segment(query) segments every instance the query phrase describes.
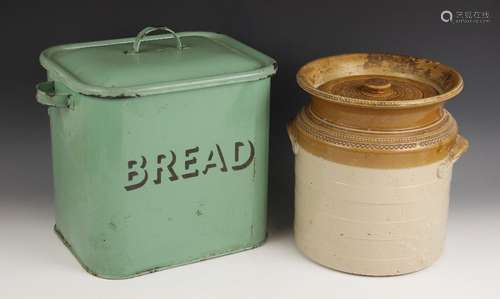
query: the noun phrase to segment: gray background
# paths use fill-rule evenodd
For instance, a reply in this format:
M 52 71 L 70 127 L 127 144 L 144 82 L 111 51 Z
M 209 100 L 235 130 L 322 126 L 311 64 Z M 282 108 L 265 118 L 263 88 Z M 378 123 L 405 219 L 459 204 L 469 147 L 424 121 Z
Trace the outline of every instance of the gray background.
M 149 25 L 167 25 L 178 31 L 202 30 L 225 33 L 269 55 L 278 61 L 279 69 L 272 83 L 271 131 L 270 138 L 270 222 L 279 227 L 291 224 L 293 195 L 292 190 L 292 156 L 284 124 L 307 102 L 308 96 L 295 84 L 295 74 L 300 66 L 313 59 L 328 55 L 355 52 L 380 52 L 399 53 L 429 58 L 455 67 L 464 76 L 465 90 L 447 105 L 459 123 L 462 132 L 471 142 L 470 152 L 456 165 L 453 193 L 454 202 L 463 199 L 464 205 L 479 206 L 493 204 L 499 191 L 500 107 L 500 18 L 500 6 L 498 1 L 428 1 L 413 1 L 409 4 L 402 1 L 367 1 L 363 3 L 355 1 L 189 1 L 165 2 L 161 5 L 145 2 L 105 1 L 87 1 L 32 3 L 28 6 L 9 0 L 1 13 L 0 26 L 4 42 L 1 50 L 4 58 L 2 65 L 1 78 L 3 94 L 1 113 L 2 160 L 3 170 L 0 174 L 1 194 L 19 197 L 19 201 L 52 192 L 51 177 L 49 128 L 46 108 L 37 104 L 34 98 L 34 85 L 45 79 L 44 71 L 38 62 L 38 54 L 50 45 L 133 36 L 141 29 Z M 491 19 L 490 24 L 445 24 L 440 19 L 440 13 L 443 9 L 489 11 Z
M 38 61 L 38 55 L 44 48 L 59 44 L 134 36 L 142 28 L 151 25 L 167 25 L 178 31 L 202 30 L 220 32 L 231 36 L 269 55 L 278 61 L 279 69 L 272 82 L 269 201 L 271 230 L 286 233 L 291 229 L 293 210 L 293 160 L 284 124 L 307 102 L 308 96 L 295 84 L 295 74 L 300 66 L 311 60 L 322 56 L 354 52 L 389 52 L 424 57 L 453 66 L 464 76 L 465 90 L 446 105 L 458 121 L 462 134 L 470 140 L 470 151 L 455 165 L 450 218 L 456 215 L 473 215 L 478 222 L 484 221 L 484 215 L 500 216 L 499 194 L 500 190 L 500 112 L 500 6 L 498 1 L 371 1 L 244 1 L 137 1 L 133 2 L 88 0 L 23 4 L 18 1 L 3 1 L 0 15 L 2 66 L 1 75 L 2 105 L 0 109 L 1 164 L 0 183 L 0 223 L 8 236 L 14 237 L 9 220 L 15 217 L 51 217 L 52 201 L 52 189 L 49 124 L 46 109 L 36 103 L 34 86 L 45 79 L 44 71 Z M 489 11 L 490 24 L 445 24 L 439 18 L 443 9 L 456 10 Z M 498 227 L 492 237 L 498 239 L 500 232 Z M 29 255 L 34 253 L 25 248 L 24 255 Z

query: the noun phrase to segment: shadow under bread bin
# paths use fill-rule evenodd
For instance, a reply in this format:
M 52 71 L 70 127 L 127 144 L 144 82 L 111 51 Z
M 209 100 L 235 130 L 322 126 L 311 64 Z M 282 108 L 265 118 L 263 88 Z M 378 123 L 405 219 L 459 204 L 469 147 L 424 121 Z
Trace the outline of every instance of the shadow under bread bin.
M 273 59 L 225 35 L 206 32 L 191 32 L 175 33 L 165 27 L 150 27 L 131 38 L 58 46 L 45 50 L 40 57 L 41 64 L 47 71 L 48 81 L 37 85 L 37 100 L 48 107 L 51 129 L 56 221 L 55 230 L 87 271 L 103 278 L 126 278 L 259 246 L 264 241 L 266 232 L 267 179 L 270 76 L 276 72 L 276 64 Z M 155 30 L 168 31 L 172 34 L 145 36 Z
M 391 54 L 349 54 L 322 58 L 311 62 L 302 67 L 297 74 L 298 85 L 312 96 L 311 101 L 287 127 L 295 156 L 295 237 L 298 247 L 306 256 L 322 265 L 338 270 L 355 274 L 379 276 L 396 275 L 417 271 L 430 265 L 440 256 L 445 238 L 452 165 L 468 147 L 468 141 L 459 135 L 457 125 L 450 113 L 443 108 L 443 103 L 457 95 L 463 88 L 462 76 L 450 67 L 429 60 Z

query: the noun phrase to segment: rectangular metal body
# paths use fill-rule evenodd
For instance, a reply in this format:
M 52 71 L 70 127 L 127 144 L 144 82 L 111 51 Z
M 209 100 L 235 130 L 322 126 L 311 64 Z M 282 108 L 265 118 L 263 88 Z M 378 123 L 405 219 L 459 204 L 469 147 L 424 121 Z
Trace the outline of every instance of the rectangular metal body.
M 86 270 L 95 275 L 107 278 L 125 278 L 255 247 L 264 241 L 266 232 L 267 178 L 270 76 L 254 80 L 154 94 L 109 98 L 85 94 L 72 89 L 61 79 L 61 74 L 48 70 L 48 79 L 53 82 L 53 90 L 45 95 L 64 94 L 68 100 L 63 107 L 53 105 L 49 110 L 51 129 L 56 215 L 56 230 Z

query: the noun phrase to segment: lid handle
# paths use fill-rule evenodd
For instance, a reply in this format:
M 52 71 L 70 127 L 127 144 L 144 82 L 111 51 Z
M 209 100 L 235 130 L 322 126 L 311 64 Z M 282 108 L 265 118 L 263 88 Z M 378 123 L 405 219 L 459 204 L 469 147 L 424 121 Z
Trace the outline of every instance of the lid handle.
M 166 31 L 170 33 L 175 37 L 177 44 L 177 48 L 178 50 L 182 50 L 183 46 L 180 37 L 172 30 L 165 26 L 161 26 L 163 27 L 147 27 L 138 33 L 133 44 L 133 49 L 134 53 L 139 53 L 140 51 L 140 46 L 145 36 L 152 32 L 157 31 Z
M 365 90 L 369 91 L 370 93 L 374 93 L 378 94 L 383 93 L 387 91 L 391 88 L 391 84 L 388 80 L 381 78 L 376 77 L 367 80 L 364 85 Z

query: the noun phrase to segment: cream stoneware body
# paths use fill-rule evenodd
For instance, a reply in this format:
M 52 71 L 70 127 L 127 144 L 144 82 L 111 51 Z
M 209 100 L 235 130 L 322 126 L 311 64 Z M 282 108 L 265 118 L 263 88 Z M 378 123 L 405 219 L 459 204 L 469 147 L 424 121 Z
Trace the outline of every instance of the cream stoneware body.
M 297 145 L 295 164 L 295 226 L 296 242 L 301 251 L 313 260 L 330 267 L 346 272 L 368 275 L 393 275 L 419 270 L 429 265 L 439 257 L 445 236 L 452 162 L 447 159 L 423 166 L 401 169 L 374 169 L 345 165 L 329 161 L 311 154 Z

